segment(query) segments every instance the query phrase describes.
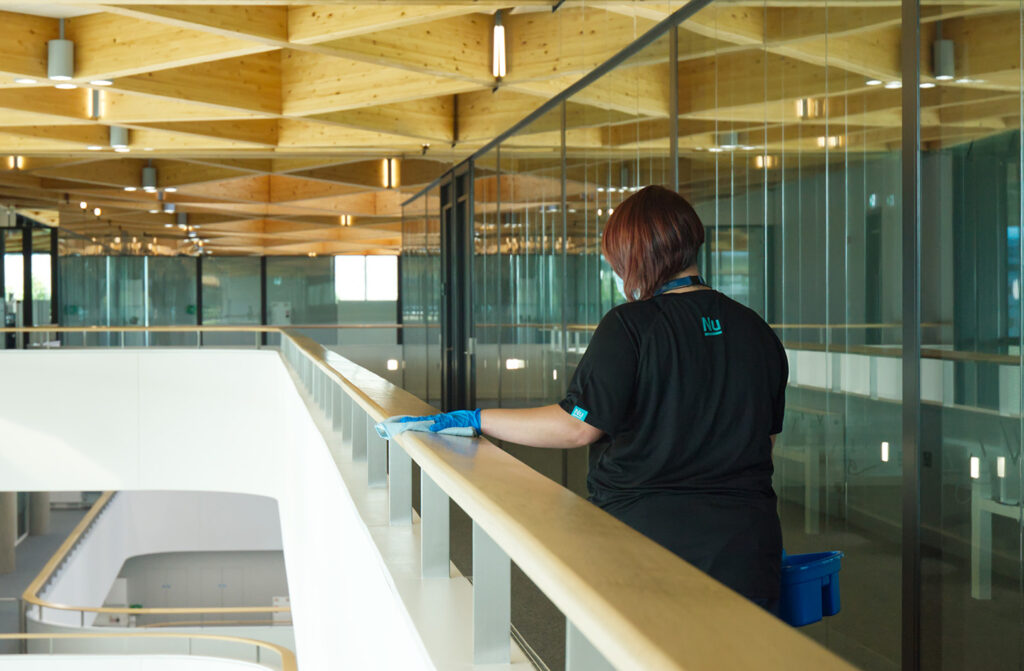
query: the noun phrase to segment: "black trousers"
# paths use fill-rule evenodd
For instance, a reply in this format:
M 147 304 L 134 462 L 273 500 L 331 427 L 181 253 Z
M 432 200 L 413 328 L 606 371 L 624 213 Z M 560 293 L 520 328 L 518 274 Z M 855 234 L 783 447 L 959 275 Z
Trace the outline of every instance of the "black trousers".
M 725 585 L 769 610 L 777 609 L 780 590 L 780 569 L 782 548 L 781 529 L 774 497 L 758 497 L 661 492 L 629 497 L 600 497 L 599 506 L 628 525 L 671 551 Z

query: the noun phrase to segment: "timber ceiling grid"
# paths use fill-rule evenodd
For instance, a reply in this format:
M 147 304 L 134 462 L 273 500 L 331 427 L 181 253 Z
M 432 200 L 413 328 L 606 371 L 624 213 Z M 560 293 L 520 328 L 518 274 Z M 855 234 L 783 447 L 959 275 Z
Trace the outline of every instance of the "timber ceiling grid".
M 606 1 L 566 2 L 554 13 L 551 0 L 520 0 L 514 7 L 489 0 L 438 2 L 303 4 L 272 0 L 243 4 L 208 0 L 189 3 L 56 1 L 33 3 L 0 1 L 0 156 L 15 157 L 0 165 L 0 202 L 49 219 L 76 234 L 108 243 L 117 236 L 157 237 L 164 252 L 177 252 L 185 235 L 164 205 L 184 214 L 209 252 L 229 254 L 321 254 L 394 252 L 400 245 L 401 201 L 626 45 L 683 3 Z M 899 81 L 899 2 L 892 0 L 788 0 L 781 2 L 720 2 L 687 21 L 679 37 L 680 177 L 694 191 L 715 183 L 723 132 L 734 132 L 744 147 L 729 159 L 750 162 L 760 154 L 800 153 L 805 166 L 827 160 L 830 141 L 868 153 L 899 148 L 900 91 L 865 83 Z M 928 145 L 953 144 L 1019 127 L 1018 1 L 925 2 L 922 61 L 927 83 L 939 85 L 923 91 L 923 137 Z M 666 38 L 573 99 L 567 106 L 570 207 L 594 208 L 586 184 L 614 183 L 623 159 L 664 155 L 670 126 Z M 543 200 L 557 181 L 559 128 L 553 115 L 503 147 L 503 168 L 528 174 L 481 190 L 526 207 Z M 59 36 L 59 17 L 65 17 L 65 37 L 76 43 L 74 90 L 57 90 L 46 79 L 46 42 Z M 970 77 L 939 83 L 927 75 L 939 20 L 943 37 L 956 42 L 958 63 L 970 66 Z M 508 75 L 497 88 L 489 70 L 493 13 L 501 8 L 509 40 Z M 130 153 L 114 153 L 109 147 L 109 126 L 129 128 Z M 383 186 L 384 159 L 400 157 L 399 188 Z M 159 194 L 139 190 L 145 165 L 157 168 Z M 95 114 L 89 81 L 110 79 Z M 652 159 L 644 177 L 655 182 L 668 167 Z M 818 114 L 801 114 L 793 104 L 811 100 Z

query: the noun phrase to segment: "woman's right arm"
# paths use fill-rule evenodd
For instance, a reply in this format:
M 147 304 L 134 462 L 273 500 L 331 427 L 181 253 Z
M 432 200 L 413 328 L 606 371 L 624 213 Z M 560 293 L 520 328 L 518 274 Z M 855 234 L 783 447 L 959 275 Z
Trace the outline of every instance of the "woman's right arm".
M 481 431 L 488 436 L 524 445 L 547 448 L 575 448 L 590 444 L 598 440 L 604 432 L 572 416 L 558 405 L 554 404 L 540 407 L 521 409 L 486 409 L 481 411 Z

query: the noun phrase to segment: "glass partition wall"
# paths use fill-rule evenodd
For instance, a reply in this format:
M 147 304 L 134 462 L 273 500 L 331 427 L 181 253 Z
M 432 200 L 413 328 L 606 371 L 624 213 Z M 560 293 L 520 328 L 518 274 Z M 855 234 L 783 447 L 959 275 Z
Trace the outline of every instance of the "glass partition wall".
M 1021 435 L 1022 277 L 1021 5 L 1015 3 L 878 3 L 820 2 L 796 8 L 792 2 L 720 0 L 684 8 L 646 37 L 473 156 L 474 189 L 469 333 L 462 354 L 475 383 L 475 406 L 536 406 L 559 400 L 599 318 L 619 300 L 600 250 L 601 228 L 618 203 L 647 183 L 675 187 L 695 205 L 707 230 L 701 268 L 711 285 L 758 312 L 783 340 L 791 363 L 785 426 L 775 448 L 775 485 L 788 553 L 843 550 L 843 612 L 802 630 L 860 667 L 875 669 L 998 669 L 1024 666 L 1020 623 L 1024 614 Z M 420 305 L 444 313 L 440 265 L 426 263 L 426 226 L 440 222 L 440 186 L 405 203 L 403 282 Z M 558 619 L 523 584 L 516 584 L 512 622 L 550 667 L 559 665 Z M 546 475 L 585 495 L 586 450 L 560 453 L 503 445 Z M 405 360 L 422 387 L 441 340 L 405 340 Z M 638 37 L 663 16 L 648 7 L 635 18 Z
M 189 333 L 188 326 L 296 326 L 305 335 L 329 347 L 340 348 L 344 355 L 396 382 L 400 380 L 398 257 L 394 255 L 363 256 L 277 257 L 86 255 L 68 253 L 58 258 L 60 324 L 64 326 L 165 326 L 186 327 L 183 332 L 90 333 L 87 346 L 253 346 L 260 342 L 275 344 L 273 334 L 263 337 L 249 331 Z M 70 333 L 62 336 L 63 346 L 81 346 L 83 335 Z
M 921 322 L 925 345 L 921 361 L 922 489 L 921 522 L 922 556 L 922 638 L 922 667 L 940 669 L 1020 667 L 1024 658 L 1019 626 L 1022 619 L 1021 390 L 1021 131 L 1021 5 L 1002 2 L 984 12 L 962 14 L 959 3 L 941 2 L 929 9 L 940 19 L 921 24 L 921 44 L 934 46 L 935 68 L 921 67 L 922 146 L 921 161 L 922 265 Z

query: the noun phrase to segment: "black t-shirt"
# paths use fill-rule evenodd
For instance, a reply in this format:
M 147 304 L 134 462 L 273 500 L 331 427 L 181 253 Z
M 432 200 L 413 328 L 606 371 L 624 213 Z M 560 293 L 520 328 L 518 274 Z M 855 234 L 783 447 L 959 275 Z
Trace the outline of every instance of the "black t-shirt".
M 606 433 L 592 448 L 588 484 L 592 501 L 735 589 L 751 597 L 776 598 L 778 591 L 778 567 L 781 539 L 772 482 L 771 436 L 782 430 L 788 367 L 785 351 L 769 326 L 754 312 L 714 290 L 701 290 L 660 296 L 618 306 L 603 317 L 571 381 L 561 408 Z

